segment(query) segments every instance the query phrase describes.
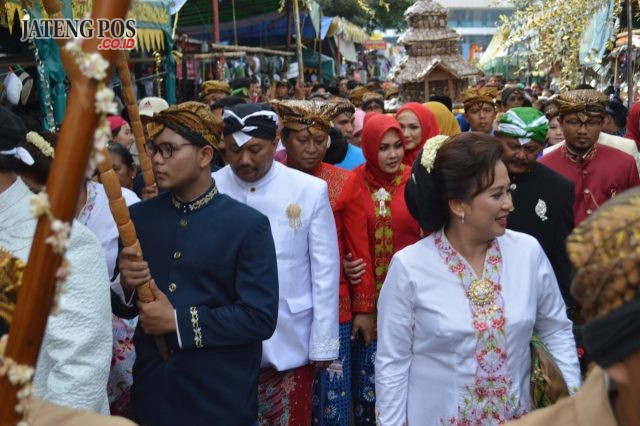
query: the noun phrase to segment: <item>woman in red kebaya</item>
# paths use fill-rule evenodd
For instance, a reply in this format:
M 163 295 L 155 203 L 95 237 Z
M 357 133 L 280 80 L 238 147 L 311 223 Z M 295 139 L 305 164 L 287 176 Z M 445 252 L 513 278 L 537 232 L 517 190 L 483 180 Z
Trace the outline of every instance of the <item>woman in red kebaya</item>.
M 389 264 L 394 253 L 403 248 L 418 241 L 421 236 L 420 226 L 408 211 L 404 197 L 404 191 L 407 181 L 410 177 L 410 168 L 402 164 L 405 153 L 405 141 L 402 130 L 395 118 L 377 113 L 368 113 L 365 117 L 362 135 L 362 149 L 367 162 L 354 170 L 362 190 L 361 194 L 367 218 L 370 252 L 372 261 L 377 297 L 385 278 Z M 374 365 L 377 342 L 377 338 L 368 345 L 361 339 L 356 338 L 352 347 L 352 372 L 355 424 L 375 424 L 375 390 Z M 351 269 L 359 261 L 355 260 L 347 269 Z

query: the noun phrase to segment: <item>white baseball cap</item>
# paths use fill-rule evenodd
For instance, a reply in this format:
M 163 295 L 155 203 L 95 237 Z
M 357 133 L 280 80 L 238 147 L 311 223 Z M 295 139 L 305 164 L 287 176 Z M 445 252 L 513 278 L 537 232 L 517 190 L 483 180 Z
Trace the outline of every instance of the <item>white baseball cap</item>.
M 5 77 L 3 84 L 5 88 L 6 92 L 7 99 L 10 104 L 14 106 L 18 105 L 23 86 L 21 81 L 15 73 L 11 72 Z
M 169 105 L 167 101 L 159 97 L 147 97 L 139 100 L 139 115 L 142 116 L 151 117 L 155 114 L 169 108 Z

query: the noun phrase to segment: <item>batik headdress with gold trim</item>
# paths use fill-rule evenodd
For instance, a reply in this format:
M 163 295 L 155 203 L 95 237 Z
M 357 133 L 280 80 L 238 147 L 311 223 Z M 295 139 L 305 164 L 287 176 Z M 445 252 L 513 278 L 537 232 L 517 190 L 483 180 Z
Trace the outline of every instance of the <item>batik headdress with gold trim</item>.
M 166 127 L 174 131 L 198 146 L 210 145 L 217 150 L 220 139 L 222 130 L 224 126 L 223 121 L 215 116 L 207 105 L 199 102 L 189 101 L 177 105 L 171 106 L 165 110 L 154 114 L 150 123 L 147 124 L 147 130 L 151 139 L 157 137 Z
M 608 101 L 608 97 L 599 91 L 590 89 L 568 91 L 561 94 L 553 101 L 558 107 L 560 118 L 570 114 L 576 114 L 579 120 L 584 122 L 591 118 L 600 118 L 604 117 L 606 108 Z
M 574 297 L 581 303 L 583 319 L 587 321 L 581 328 L 582 342 L 591 359 L 604 369 L 625 359 L 640 349 L 640 189 L 635 188 L 613 198 L 603 205 L 577 228 L 572 232 L 567 241 L 567 253 L 576 270 L 571 290 Z
M 367 111 L 369 106 L 374 103 L 378 104 L 383 111 L 384 109 L 384 100 L 382 95 L 376 92 L 368 92 L 363 95 L 362 100 L 362 104 L 361 106 L 363 110 Z
M 464 105 L 465 110 L 467 110 L 473 106 L 477 104 L 485 103 L 495 105 L 495 102 L 498 96 L 498 90 L 493 87 L 483 87 L 479 89 L 474 88 L 470 88 L 465 91 L 461 94 L 461 100 Z
M 214 92 L 221 92 L 227 95 L 231 95 L 231 90 L 230 86 L 226 81 L 216 80 L 209 80 L 202 83 L 199 95 L 200 99 L 202 99 L 208 95 Z
M 360 107 L 362 104 L 362 99 L 365 93 L 369 92 L 368 91 L 365 86 L 357 86 L 349 92 L 348 97 L 355 107 Z
M 355 108 L 353 104 L 349 100 L 342 98 L 335 98 L 328 101 L 328 103 L 336 104 L 336 106 L 333 117 L 330 118 L 333 119 L 340 115 L 344 113 L 352 116 L 355 112 Z
M 279 101 L 275 100 L 270 102 L 281 119 L 283 127 L 296 131 L 308 130 L 313 134 L 319 131 L 328 132 L 331 127 L 331 119 L 335 117 L 338 104 L 334 102 L 302 101 L 298 100 L 289 100 Z
M 391 85 L 385 89 L 384 94 L 384 100 L 388 100 L 394 96 L 399 95 L 399 87 L 395 85 Z

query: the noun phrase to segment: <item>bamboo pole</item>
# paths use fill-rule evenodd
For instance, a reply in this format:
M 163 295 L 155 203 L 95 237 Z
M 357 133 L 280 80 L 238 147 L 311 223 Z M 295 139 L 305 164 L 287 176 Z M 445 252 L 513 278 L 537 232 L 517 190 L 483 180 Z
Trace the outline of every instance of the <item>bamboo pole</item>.
M 98 119 L 93 101 L 97 90 L 97 82 L 84 76 L 79 69 L 70 53 L 61 48 L 60 52 L 62 62 L 71 82 L 71 86 L 65 118 L 61 131 L 55 157 L 47 183 L 47 189 L 53 216 L 64 222 L 72 222 L 86 168 L 93 144 L 93 138 Z M 45 241 L 51 234 L 49 217 L 44 215 L 39 218 L 21 288 L 17 300 L 6 349 L 5 356 L 22 365 L 35 366 L 51 308 L 55 290 L 56 272 L 61 265 L 62 256 L 54 251 Z M 19 418 L 15 408 L 17 401 L 17 388 L 10 383 L 6 375 L 0 378 L 0 418 L 3 424 L 15 424 Z M 108 2 L 93 2 L 92 19 L 124 19 L 130 4 L 130 0 L 115 0 Z M 97 38 L 83 40 L 83 51 L 91 53 L 97 53 L 112 64 L 115 51 L 97 49 L 100 42 Z M 60 0 L 42 0 L 49 18 L 62 18 Z M 60 48 L 66 40 L 57 40 Z
M 633 81 L 633 9 L 631 0 L 627 0 L 627 22 L 628 26 L 627 31 L 628 36 L 627 45 L 627 108 L 630 110 L 633 103 L 635 92 Z
M 133 247 L 137 252 L 142 254 L 142 250 L 137 236 L 135 228 L 130 218 L 129 210 L 123 197 L 120 183 L 118 177 L 113 169 L 108 150 L 106 148 L 103 154 L 104 160 L 97 166 L 100 173 L 100 180 L 106 192 L 109 203 L 109 207 L 118 229 L 119 235 L 124 247 Z M 155 300 L 149 287 L 149 283 L 146 283 L 136 289 L 138 298 L 144 302 L 149 302 Z M 143 260 L 141 255 L 137 260 Z
M 133 132 L 141 166 L 145 186 L 151 191 L 155 190 L 155 180 L 153 175 L 151 162 L 144 148 L 145 138 L 135 94 L 133 90 L 133 85 L 125 52 L 121 50 L 116 52 L 116 65 L 119 76 L 122 83 L 122 92 L 127 108 L 129 116 L 131 128 Z
M 298 65 L 299 71 L 298 76 L 297 83 L 300 87 L 304 82 L 304 70 L 302 54 L 302 42 L 300 25 L 300 21 L 298 0 L 293 0 L 293 7 L 294 19 L 296 35 L 296 49 L 298 61 Z
M 219 21 L 219 8 L 218 1 L 220 0 L 212 0 L 212 13 L 213 35 L 213 41 L 214 43 L 218 43 L 220 42 Z
M 138 239 L 134 225 L 131 220 L 129 210 L 123 197 L 120 182 L 113 168 L 108 150 L 106 148 L 103 153 L 104 160 L 97 166 L 100 173 L 100 178 L 108 198 L 110 210 L 117 226 L 119 235 L 124 247 L 133 247 L 140 255 L 134 260 L 143 261 L 142 249 Z M 155 299 L 150 289 L 150 283 L 148 282 L 136 288 L 138 299 L 143 302 L 151 302 Z M 169 357 L 169 353 L 166 342 L 163 336 L 155 336 L 156 345 L 161 356 L 166 361 Z
M 322 28 L 321 30 L 322 22 L 322 17 L 321 0 L 318 0 L 319 13 L 318 32 L 317 36 L 318 50 L 318 59 L 317 61 L 318 73 L 317 75 L 318 79 L 317 81 L 321 83 L 323 82 L 322 68 Z

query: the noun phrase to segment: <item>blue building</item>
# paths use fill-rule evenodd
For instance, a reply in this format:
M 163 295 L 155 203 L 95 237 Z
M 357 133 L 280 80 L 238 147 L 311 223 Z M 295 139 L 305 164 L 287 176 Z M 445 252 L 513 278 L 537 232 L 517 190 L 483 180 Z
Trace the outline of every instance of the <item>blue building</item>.
M 514 12 L 514 7 L 510 2 L 497 3 L 492 0 L 439 0 L 440 4 L 448 9 L 448 25 L 461 35 L 460 46 L 462 56 L 466 59 L 471 60 L 479 60 L 483 52 L 487 47 L 500 24 L 499 19 L 500 15 L 510 16 Z

